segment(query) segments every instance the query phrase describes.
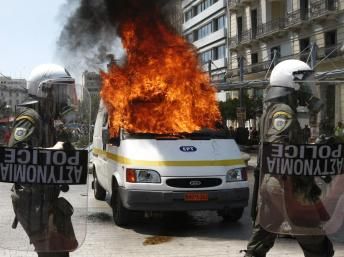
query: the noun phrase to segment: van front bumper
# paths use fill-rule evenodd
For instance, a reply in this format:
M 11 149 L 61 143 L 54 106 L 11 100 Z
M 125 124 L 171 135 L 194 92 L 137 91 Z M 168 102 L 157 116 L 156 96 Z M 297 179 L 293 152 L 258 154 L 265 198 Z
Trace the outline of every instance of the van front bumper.
M 249 193 L 249 188 L 240 188 L 221 190 L 198 191 L 196 192 L 208 193 L 208 201 L 185 201 L 184 197 L 187 192 L 195 192 L 193 191 L 151 191 L 129 190 L 123 188 L 119 188 L 119 191 L 124 207 L 130 210 L 145 211 L 177 211 L 200 210 L 218 210 L 236 208 L 243 208 L 248 205 Z

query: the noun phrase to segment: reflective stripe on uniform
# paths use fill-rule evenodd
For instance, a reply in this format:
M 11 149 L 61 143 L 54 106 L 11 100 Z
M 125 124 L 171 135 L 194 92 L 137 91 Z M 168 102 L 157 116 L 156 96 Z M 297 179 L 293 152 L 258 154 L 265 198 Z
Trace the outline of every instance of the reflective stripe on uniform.
M 25 119 L 30 121 L 31 123 L 35 124 L 35 122 L 33 118 L 29 116 L 25 115 L 21 116 L 19 116 L 16 120 L 16 121 L 23 120 Z

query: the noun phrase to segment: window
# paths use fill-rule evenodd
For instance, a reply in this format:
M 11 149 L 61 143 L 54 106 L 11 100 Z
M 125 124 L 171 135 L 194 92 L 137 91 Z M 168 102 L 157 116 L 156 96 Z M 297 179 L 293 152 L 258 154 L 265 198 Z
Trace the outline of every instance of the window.
M 216 60 L 225 58 L 225 45 L 220 45 L 222 46 L 215 47 L 213 50 L 213 60 Z
M 209 7 L 219 1 L 217 0 L 203 0 L 201 3 L 194 7 L 194 10 L 193 17 L 200 13 Z
M 193 6 L 192 11 L 192 17 L 196 17 L 194 16 L 198 15 L 198 11 L 197 6 Z
M 202 64 L 204 64 L 211 60 L 212 58 L 211 54 L 211 50 L 207 50 L 209 51 L 206 51 L 202 53 L 201 54 L 201 60 Z
M 252 53 L 251 56 L 251 63 L 253 64 L 257 64 L 258 62 L 258 53 Z
M 270 49 L 270 58 L 271 62 L 273 59 L 273 62 L 271 66 L 271 68 L 275 66 L 276 63 L 277 65 L 278 59 L 281 55 L 280 53 L 281 51 L 280 46 L 277 46 Z M 276 53 L 275 60 L 274 58 L 275 52 Z
M 280 46 L 275 46 L 277 47 L 272 47 L 270 50 L 270 60 L 274 60 L 273 59 L 276 51 L 276 58 L 280 57 L 280 51 L 281 53 Z
M 252 68 L 252 72 L 258 72 L 259 70 L 259 68 L 257 64 L 258 64 L 258 53 L 251 53 L 251 60 Z
M 192 18 L 193 17 L 192 14 L 193 9 L 191 9 L 187 11 L 184 13 L 184 22 L 186 22 Z
M 198 31 L 197 40 L 207 36 L 207 35 L 211 34 L 212 31 L 212 27 L 211 23 L 209 23 L 205 25 L 198 29 Z
M 302 61 L 307 62 L 308 57 L 310 52 L 309 45 L 310 47 L 310 39 L 308 38 L 303 38 L 305 39 L 301 39 L 299 40 L 300 50 L 300 58 Z
M 198 30 L 194 30 L 196 31 L 193 31 L 193 41 L 191 42 L 197 41 L 199 39 L 198 34 Z
M 243 24 L 243 22 L 242 17 L 238 17 L 237 20 L 237 29 L 238 41 L 240 42 L 242 38 Z
M 185 35 L 186 40 L 191 43 L 193 42 L 193 33 L 188 33 L 190 34 Z
M 338 31 L 335 30 L 331 31 L 325 32 L 325 55 L 328 55 L 328 57 L 333 57 L 337 56 L 337 50 L 336 52 L 337 45 L 336 47 L 337 41 L 337 32 Z
M 251 18 L 252 34 L 252 38 L 255 39 L 256 37 L 258 25 L 258 21 L 257 10 L 255 9 L 251 11 Z
M 222 16 L 221 16 L 215 19 L 213 23 L 213 32 L 217 31 L 225 27 L 226 27 L 226 16 L 224 15 Z
M 303 20 L 308 19 L 308 13 L 309 5 L 308 0 L 300 0 L 300 9 L 301 19 Z
M 309 47 L 310 43 L 310 39 L 308 38 L 303 38 L 305 39 L 301 39 L 299 40 L 300 48 L 300 52 L 301 52 L 307 48 Z
M 336 44 L 337 39 L 336 30 L 331 31 L 325 32 L 325 46 L 332 46 Z

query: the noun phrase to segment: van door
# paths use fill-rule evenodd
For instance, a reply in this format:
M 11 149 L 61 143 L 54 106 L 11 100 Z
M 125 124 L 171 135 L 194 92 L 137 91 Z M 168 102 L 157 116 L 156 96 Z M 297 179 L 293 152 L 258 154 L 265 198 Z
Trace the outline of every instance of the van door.
M 105 156 L 106 150 L 106 144 L 108 139 L 107 122 L 108 117 L 107 112 L 105 108 L 101 102 L 95 125 L 95 127 L 93 139 L 93 148 L 97 151 L 94 151 L 95 156 L 94 157 L 94 161 L 96 170 L 97 178 L 101 185 L 105 188 L 106 177 L 105 175 L 107 163 L 106 154 Z

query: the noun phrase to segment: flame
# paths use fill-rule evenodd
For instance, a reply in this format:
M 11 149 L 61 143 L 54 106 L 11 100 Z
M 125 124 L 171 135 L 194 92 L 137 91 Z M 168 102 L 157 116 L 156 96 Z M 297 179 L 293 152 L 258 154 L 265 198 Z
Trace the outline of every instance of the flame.
M 115 137 L 122 127 L 130 133 L 174 134 L 197 131 L 203 128 L 214 128 L 222 120 L 215 96 L 215 88 L 211 85 L 208 75 L 201 70 L 195 49 L 182 37 L 173 31 L 156 15 L 150 14 L 143 17 L 132 18 L 120 23 L 119 31 L 127 56 L 126 62 L 123 66 L 113 65 L 108 72 L 101 72 L 103 84 L 100 94 L 109 111 L 110 134 Z

